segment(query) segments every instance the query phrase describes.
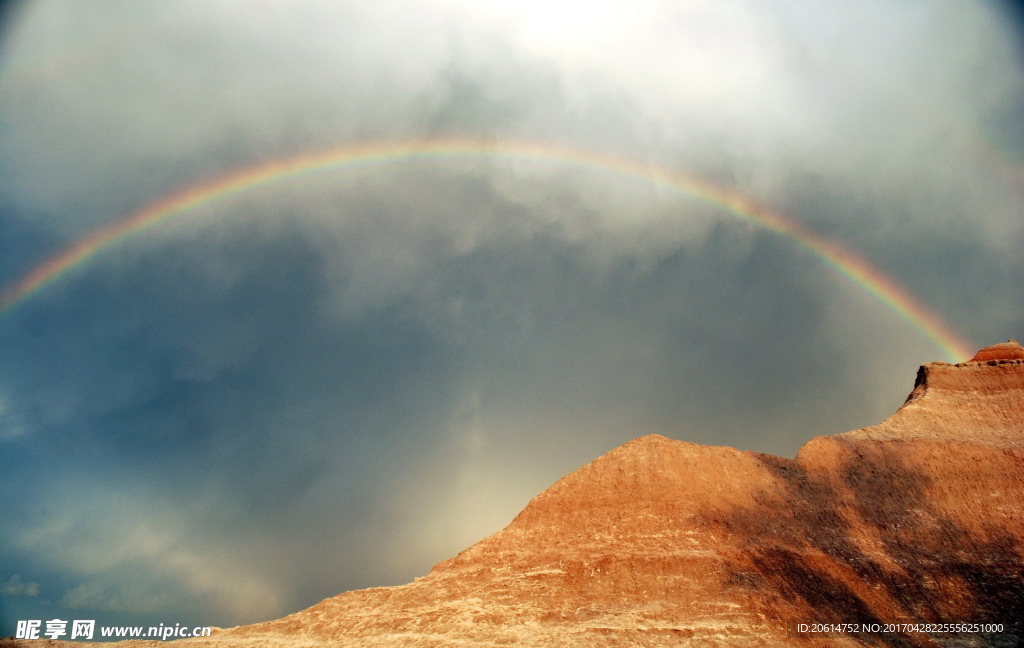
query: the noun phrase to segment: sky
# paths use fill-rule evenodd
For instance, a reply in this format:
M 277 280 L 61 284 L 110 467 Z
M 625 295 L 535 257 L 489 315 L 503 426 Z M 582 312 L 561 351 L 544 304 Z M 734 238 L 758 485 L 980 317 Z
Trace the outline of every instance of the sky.
M 228 626 L 276 618 L 348 589 L 406 583 L 507 523 L 537 494 L 568 472 L 644 433 L 792 457 L 808 439 L 876 424 L 900 407 L 925 361 L 963 361 L 978 347 L 1024 336 L 1024 51 L 1018 14 L 997 3 L 926 0 L 825 3 L 809 0 L 458 1 L 26 0 L 0 12 L 0 533 L 0 636 L 13 634 L 17 619 L 95 619 L 97 624 L 152 623 Z

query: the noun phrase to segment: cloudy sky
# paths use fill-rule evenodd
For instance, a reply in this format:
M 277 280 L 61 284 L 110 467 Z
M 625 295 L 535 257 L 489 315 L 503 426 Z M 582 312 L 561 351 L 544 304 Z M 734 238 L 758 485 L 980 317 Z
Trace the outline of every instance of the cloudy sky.
M 532 497 L 565 473 L 643 433 L 790 456 L 809 438 L 875 424 L 895 410 L 909 391 L 919 364 L 1024 334 L 1024 129 L 1024 50 L 1016 17 L 999 4 L 937 1 L 823 3 L 813 0 L 531 1 L 37 1 L 7 4 L 0 32 L 0 282 L 9 296 L 0 315 L 0 635 L 13 634 L 16 619 L 93 618 L 100 624 L 159 622 L 227 626 L 282 616 L 343 590 L 407 582 L 509 521 Z M 208 195 L 151 227 L 104 243 L 84 261 L 14 300 L 11 287 L 93 231 L 220 180 L 331 151 L 337 164 Z M 843 276 L 822 240 L 898 287 L 939 324 L 886 302 L 888 284 Z M 459 140 L 460 151 L 383 155 L 345 164 L 348 149 Z M 796 226 L 788 234 L 764 225 L 766 212 Z

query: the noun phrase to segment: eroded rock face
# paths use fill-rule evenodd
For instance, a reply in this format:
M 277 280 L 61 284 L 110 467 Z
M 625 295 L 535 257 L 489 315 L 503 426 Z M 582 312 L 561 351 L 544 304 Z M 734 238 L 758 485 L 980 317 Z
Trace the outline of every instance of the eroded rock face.
M 426 577 L 404 586 L 348 592 L 276 621 L 226 630 L 196 645 L 477 646 L 860 646 L 1018 645 L 1012 624 L 1024 618 L 1024 361 L 1014 348 L 997 345 L 958 365 L 935 363 L 922 366 L 913 392 L 899 411 L 880 425 L 808 441 L 794 460 L 649 436 L 624 444 L 560 480 L 538 496 L 503 530 L 436 566 Z M 1002 635 L 930 635 L 922 632 L 799 634 L 799 623 L 1004 623 Z

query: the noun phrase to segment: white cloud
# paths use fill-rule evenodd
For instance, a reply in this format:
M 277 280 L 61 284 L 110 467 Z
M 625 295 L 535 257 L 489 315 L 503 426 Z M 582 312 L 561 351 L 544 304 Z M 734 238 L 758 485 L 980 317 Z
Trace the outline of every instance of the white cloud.
M 4 582 L 0 582 L 0 595 L 38 597 L 41 585 L 37 582 L 23 582 L 19 574 L 14 574 Z
M 9 402 L 2 392 L 0 392 L 0 441 L 8 441 L 20 438 L 26 435 L 27 431 L 21 419 L 17 416 Z
M 78 583 L 65 592 L 58 604 L 76 608 L 154 612 L 173 610 L 204 610 L 226 620 L 252 620 L 281 612 L 281 588 L 266 580 L 251 555 L 203 530 L 199 510 L 174 507 L 164 502 L 166 498 L 139 490 L 133 494 L 95 484 L 77 484 L 73 487 L 50 493 L 46 499 L 52 514 L 42 523 L 14 533 L 13 545 L 34 555 L 50 569 L 63 571 Z M 12 578 L 7 587 L 18 585 Z

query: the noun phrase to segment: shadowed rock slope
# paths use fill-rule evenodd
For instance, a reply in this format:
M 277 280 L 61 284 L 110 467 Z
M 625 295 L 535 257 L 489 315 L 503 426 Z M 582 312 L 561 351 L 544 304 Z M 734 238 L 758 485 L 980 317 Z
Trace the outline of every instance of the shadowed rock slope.
M 736 646 L 925 646 L 1018 645 L 1016 622 L 1024 617 L 1024 349 L 1014 342 L 983 350 L 971 363 L 932 363 L 921 367 L 915 388 L 899 411 L 880 425 L 808 441 L 794 460 L 649 436 L 631 441 L 573 472 L 533 499 L 508 527 L 436 566 L 427 576 L 407 585 L 344 593 L 276 621 L 220 631 L 213 638 L 186 644 L 218 646 Z M 1003 623 L 1004 632 L 951 635 L 912 631 L 799 633 L 798 623 L 879 623 Z

